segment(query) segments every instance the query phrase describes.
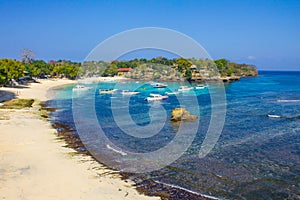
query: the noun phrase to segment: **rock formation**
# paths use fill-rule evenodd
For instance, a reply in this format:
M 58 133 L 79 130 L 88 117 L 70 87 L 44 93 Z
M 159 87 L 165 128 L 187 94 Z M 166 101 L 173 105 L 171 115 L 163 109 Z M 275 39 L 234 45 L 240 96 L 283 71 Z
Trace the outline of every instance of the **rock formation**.
M 196 115 L 192 115 L 184 108 L 176 108 L 172 110 L 172 117 L 169 119 L 174 122 L 183 121 L 194 121 L 198 119 L 198 116 Z

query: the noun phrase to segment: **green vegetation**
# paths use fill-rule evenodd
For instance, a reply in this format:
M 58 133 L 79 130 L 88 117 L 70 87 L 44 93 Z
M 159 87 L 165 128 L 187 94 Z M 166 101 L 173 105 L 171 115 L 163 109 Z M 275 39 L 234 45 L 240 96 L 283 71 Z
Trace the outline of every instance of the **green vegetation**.
M 3 102 L 3 104 L 0 108 L 5 109 L 18 109 L 31 107 L 34 101 L 34 99 L 14 99 L 12 100 L 8 100 L 10 101 Z
M 9 59 L 3 58 L 5 59 L 0 59 L 0 85 L 12 85 L 12 79 L 16 80 L 23 77 L 27 77 L 48 78 L 46 77 L 64 78 L 75 79 L 80 69 L 81 63 L 72 62 L 63 60 L 55 61 L 51 61 L 48 63 L 42 60 L 33 60 L 31 63 L 27 62 L 22 62 L 15 60 Z
M 35 60 L 30 63 L 25 64 L 26 68 L 26 75 L 27 75 L 31 77 L 46 77 L 44 76 L 58 77 L 63 78 L 63 77 L 71 79 L 75 79 L 78 73 L 79 68 L 81 65 L 81 63 L 79 63 L 68 61 L 63 60 L 55 61 L 51 61 L 48 63 L 42 60 Z
M 231 62 L 223 58 L 214 61 L 218 69 L 221 76 L 253 76 L 257 75 L 257 72 L 254 65 L 240 64 L 234 63 L 236 62 Z
M 2 85 L 8 83 L 8 81 L 12 79 L 16 79 L 21 77 L 24 75 L 25 65 L 20 62 L 15 60 L 7 59 L 1 59 L 0 62 L 0 85 Z
M 193 59 L 178 58 L 169 60 L 165 58 L 159 57 L 150 60 L 142 59 L 139 60 L 137 66 L 139 67 L 129 65 L 129 67 L 133 68 L 134 70 L 125 75 L 129 78 L 135 78 L 148 80 L 150 79 L 154 80 L 158 79 L 165 80 L 182 80 L 182 77 L 186 79 L 191 81 L 196 80 L 215 79 L 219 79 L 225 77 L 233 77 L 256 76 L 257 74 L 256 66 L 244 64 L 239 64 L 234 62 L 230 62 L 225 59 L 212 60 L 204 59 Z M 128 61 L 129 63 L 132 61 Z
M 79 71 L 79 69 L 81 65 L 81 63 L 79 63 L 68 61 L 61 61 L 61 60 L 57 62 L 52 62 L 53 69 L 51 73 L 50 72 L 51 76 L 59 77 L 61 78 L 63 77 L 71 79 L 75 79 Z
M 125 77 L 133 79 L 146 80 L 150 81 L 153 80 L 175 81 L 184 81 L 184 79 L 183 75 L 176 70 L 173 66 L 169 66 L 158 63 L 144 63 L 135 68 L 131 71 L 126 74 Z
M 77 62 L 62 60 L 46 62 L 42 60 L 36 60 L 33 58 L 34 52 L 25 49 L 21 56 L 23 62 L 5 58 L 0 60 L 0 85 L 12 85 L 14 80 L 24 77 L 30 78 L 34 77 L 41 78 L 47 78 L 51 77 L 58 78 L 65 78 L 74 79 L 78 76 L 85 76 L 89 77 L 98 76 L 113 76 L 118 75 L 118 69 L 123 68 L 132 68 L 133 70 L 124 75 L 129 78 L 138 79 L 143 79 L 178 81 L 184 79 L 191 80 L 218 79 L 224 77 L 230 77 L 234 76 L 238 77 L 249 76 L 257 76 L 257 71 L 253 65 L 241 64 L 229 61 L 223 58 L 216 60 L 191 59 L 179 58 L 169 59 L 162 57 L 153 58 L 149 60 L 144 58 L 125 61 L 121 61 L 115 60 L 111 62 L 97 61 L 87 61 L 82 64 Z

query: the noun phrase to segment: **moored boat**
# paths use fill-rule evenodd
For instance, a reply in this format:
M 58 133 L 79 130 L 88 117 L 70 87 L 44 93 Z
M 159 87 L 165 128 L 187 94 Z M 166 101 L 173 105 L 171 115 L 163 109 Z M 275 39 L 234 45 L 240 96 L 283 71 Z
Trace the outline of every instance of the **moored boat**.
M 180 93 L 178 92 L 165 92 L 165 94 L 170 96 L 171 95 L 176 95 Z
M 141 92 L 132 91 L 126 90 L 122 90 L 121 94 L 124 95 L 136 95 L 140 93 Z
M 91 87 L 87 87 L 82 85 L 77 85 L 71 90 L 76 91 L 85 91 L 91 89 Z
M 102 94 L 113 94 L 118 90 L 116 89 L 99 89 L 99 93 Z
M 178 90 L 179 92 L 183 92 L 192 90 L 194 88 L 192 87 L 184 86 L 180 86 Z
M 166 84 L 160 83 L 153 83 L 151 84 L 153 88 L 165 88 L 168 86 Z
M 199 89 L 204 89 L 208 86 L 201 84 L 197 85 L 194 87 L 194 88 L 198 90 Z
M 150 97 L 147 97 L 145 100 L 149 101 L 147 102 L 158 101 L 163 100 L 168 98 L 168 96 L 167 95 L 163 95 L 150 93 Z

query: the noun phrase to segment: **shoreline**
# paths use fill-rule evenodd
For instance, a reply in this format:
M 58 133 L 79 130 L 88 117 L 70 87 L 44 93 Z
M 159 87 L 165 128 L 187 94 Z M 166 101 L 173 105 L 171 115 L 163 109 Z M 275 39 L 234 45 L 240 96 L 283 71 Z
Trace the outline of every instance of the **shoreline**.
M 117 171 L 95 159 L 89 152 L 81 141 L 75 130 L 66 123 L 61 123 L 58 119 L 58 121 L 52 123 L 52 127 L 56 128 L 57 132 L 59 138 L 66 142 L 66 147 L 73 149 L 79 154 L 84 156 L 88 156 L 95 160 L 95 162 L 98 162 L 109 170 L 110 170 L 114 173 L 118 174 L 122 180 L 132 181 L 134 184 L 134 186 L 139 193 L 148 196 L 153 197 L 153 196 L 157 197 L 158 196 L 165 200 L 167 199 L 174 200 L 184 199 L 199 200 L 213 200 L 218 198 L 204 194 L 192 191 L 182 187 L 157 181 L 151 179 L 147 179 L 136 174 L 124 172 Z M 46 108 L 56 111 L 55 107 L 45 105 L 45 109 Z M 58 89 L 62 87 L 51 88 L 54 89 Z M 106 82 L 106 80 L 96 82 Z M 131 80 L 125 80 L 128 81 L 135 81 Z M 109 82 L 113 80 L 115 79 L 111 79 Z M 124 79 L 121 80 L 124 81 Z
M 36 100 L 32 108 L 16 109 L 0 109 L 1 116 L 5 116 L 0 121 L 1 132 L 0 137 L 0 157 L 1 161 L 0 172 L 0 199 L 7 199 L 88 199 L 161 199 L 158 197 L 152 197 L 141 194 L 135 189 L 134 182 L 127 180 L 123 180 L 120 174 L 109 169 L 95 160 L 90 156 L 84 156 L 76 153 L 76 151 L 70 148 L 63 148 L 67 144 L 57 136 L 57 132 L 51 125 L 50 121 L 45 119 L 40 116 L 40 103 L 52 99 L 48 94 L 49 89 L 68 84 L 73 84 L 77 83 L 76 81 L 64 80 L 40 80 L 40 83 L 33 83 L 29 86 L 25 88 L 0 88 L 0 91 L 9 92 L 15 94 L 12 98 L 32 98 Z
M 112 173 L 118 174 L 122 180 L 129 180 L 133 182 L 136 189 L 139 193 L 147 196 L 154 197 L 158 196 L 165 200 L 167 199 L 174 200 L 186 199 L 195 200 L 215 200 L 219 198 L 192 191 L 182 187 L 157 181 L 151 179 L 147 179 L 138 175 L 131 173 L 117 171 L 96 160 L 85 148 L 80 139 L 73 129 L 66 124 L 54 123 L 53 126 L 58 129 L 58 137 L 67 143 L 65 147 L 73 149 L 77 154 L 90 157 L 96 162 L 97 162 L 104 166 L 107 170 L 112 171 Z

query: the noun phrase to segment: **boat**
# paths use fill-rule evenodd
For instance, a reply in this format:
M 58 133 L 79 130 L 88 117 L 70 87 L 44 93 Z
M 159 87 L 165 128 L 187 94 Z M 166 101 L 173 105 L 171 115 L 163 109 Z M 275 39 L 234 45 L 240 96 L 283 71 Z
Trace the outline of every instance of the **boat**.
M 136 95 L 140 93 L 141 92 L 132 91 L 126 90 L 122 90 L 121 94 L 124 95 Z
M 178 92 L 166 92 L 164 93 L 169 96 L 172 95 L 176 95 L 180 93 Z
M 164 95 L 150 93 L 150 97 L 147 97 L 145 100 L 149 101 L 147 102 L 158 101 L 163 100 L 168 98 L 168 96 L 166 95 L 162 96 Z
M 168 86 L 166 84 L 160 83 L 153 83 L 151 84 L 153 88 L 165 88 Z
M 200 85 L 196 85 L 194 88 L 198 90 L 199 89 L 204 89 L 208 86 L 201 84 Z
M 91 87 L 87 87 L 82 85 L 77 85 L 71 90 L 76 91 L 85 91 L 91 89 Z
M 194 88 L 192 87 L 184 86 L 180 86 L 178 90 L 179 92 L 183 92 L 192 90 Z
M 102 94 L 113 94 L 118 90 L 116 89 L 99 89 L 99 93 Z

